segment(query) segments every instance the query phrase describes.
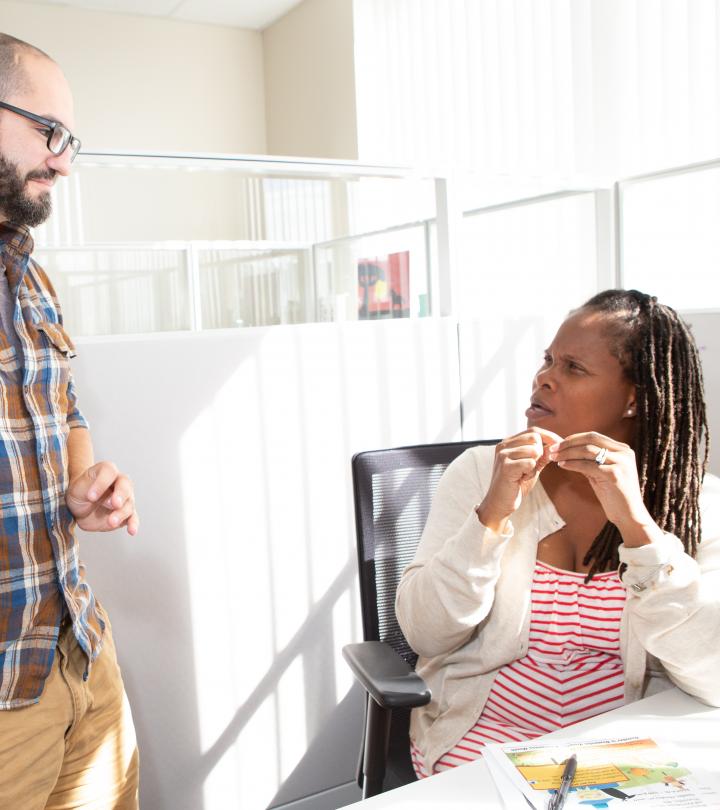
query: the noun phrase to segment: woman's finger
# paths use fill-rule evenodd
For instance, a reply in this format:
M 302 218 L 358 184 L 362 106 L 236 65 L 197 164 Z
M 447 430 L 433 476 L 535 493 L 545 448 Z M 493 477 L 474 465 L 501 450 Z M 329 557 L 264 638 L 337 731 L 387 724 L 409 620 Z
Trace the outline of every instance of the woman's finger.
M 531 458 L 536 460 L 542 457 L 545 452 L 543 446 L 531 445 L 522 445 L 522 446 L 503 448 L 498 454 L 501 458 L 511 460 L 525 458 Z
M 558 462 L 573 461 L 591 461 L 599 465 L 611 462 L 611 456 L 614 452 L 607 447 L 594 444 L 588 445 L 578 445 L 550 451 L 549 456 L 550 460 Z
M 606 447 L 610 450 L 622 450 L 628 448 L 626 444 L 599 433 L 595 432 L 585 432 L 583 433 L 573 434 L 550 447 L 551 451 L 558 449 L 560 450 L 575 447 L 580 447 L 590 445 L 598 448 L 602 447 Z
M 563 441 L 562 437 L 550 431 L 540 428 L 534 427 L 504 439 L 499 444 L 506 446 L 514 446 L 532 443 L 537 443 L 545 446 L 549 446 Z

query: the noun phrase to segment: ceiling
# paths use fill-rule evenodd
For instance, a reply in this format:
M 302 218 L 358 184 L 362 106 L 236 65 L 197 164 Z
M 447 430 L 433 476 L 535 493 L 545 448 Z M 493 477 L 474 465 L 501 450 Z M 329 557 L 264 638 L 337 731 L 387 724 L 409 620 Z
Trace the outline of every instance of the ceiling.
M 300 0 L 25 0 L 31 2 L 119 13 L 142 15 L 178 21 L 199 22 L 261 30 L 277 20 L 293 7 L 299 4 Z

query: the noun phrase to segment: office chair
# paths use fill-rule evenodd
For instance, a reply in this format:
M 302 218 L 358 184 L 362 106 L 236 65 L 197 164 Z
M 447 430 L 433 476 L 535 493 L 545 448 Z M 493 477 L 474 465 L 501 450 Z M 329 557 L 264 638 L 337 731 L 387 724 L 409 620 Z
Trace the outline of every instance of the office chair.
M 394 607 L 396 589 L 403 571 L 412 560 L 423 530 L 438 481 L 449 463 L 467 449 L 478 444 L 493 445 L 496 440 L 423 445 L 358 453 L 352 458 L 352 466 L 360 589 L 364 642 L 345 646 L 342 653 L 358 681 L 367 692 L 366 718 L 358 771 L 358 782 L 365 798 L 416 780 L 410 759 L 408 734 L 410 709 L 427 704 L 431 698 L 430 691 L 414 669 L 418 657 L 409 646 L 397 622 Z

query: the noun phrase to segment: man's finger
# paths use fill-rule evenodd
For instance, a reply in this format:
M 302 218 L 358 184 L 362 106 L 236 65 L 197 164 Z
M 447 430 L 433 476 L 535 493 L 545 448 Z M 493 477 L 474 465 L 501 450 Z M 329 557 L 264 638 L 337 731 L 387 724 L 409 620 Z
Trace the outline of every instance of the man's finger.
M 129 479 L 124 476 L 119 476 L 107 498 L 103 502 L 103 506 L 111 510 L 121 509 L 133 496 L 133 488 Z
M 136 511 L 134 512 L 127 522 L 127 533 L 134 537 L 137 533 L 139 528 L 139 518 Z
M 89 490 L 86 488 L 79 487 L 76 480 L 66 494 L 66 500 L 69 506 L 71 504 L 77 509 L 85 508 L 86 513 L 99 507 L 108 508 L 108 511 L 112 511 L 112 507 L 106 506 L 112 495 L 112 491 L 107 490 L 102 493 L 99 499 L 100 503 L 95 503 L 89 499 Z
M 119 472 L 116 466 L 110 462 L 100 462 L 87 470 L 87 474 L 89 481 L 87 492 L 88 500 L 93 502 L 99 500 L 105 491 L 111 488 L 115 483 L 119 476 Z
M 113 528 L 117 528 L 123 525 L 134 513 L 134 503 L 129 498 L 122 507 L 111 512 L 108 517 L 108 523 Z

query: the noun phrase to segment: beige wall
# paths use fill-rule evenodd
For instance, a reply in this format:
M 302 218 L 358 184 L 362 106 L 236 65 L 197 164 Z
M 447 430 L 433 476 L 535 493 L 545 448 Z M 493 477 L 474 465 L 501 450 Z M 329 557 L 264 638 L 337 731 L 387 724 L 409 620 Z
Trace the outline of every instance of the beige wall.
M 356 124 L 352 0 L 305 0 L 263 32 L 266 98 L 267 147 L 270 154 L 349 159 L 357 159 L 357 128 Z
M 163 20 L 147 17 L 0 0 L 0 30 L 40 46 L 56 59 L 64 69 L 74 91 L 78 134 L 86 151 L 94 149 L 266 153 L 262 34 L 237 28 Z

